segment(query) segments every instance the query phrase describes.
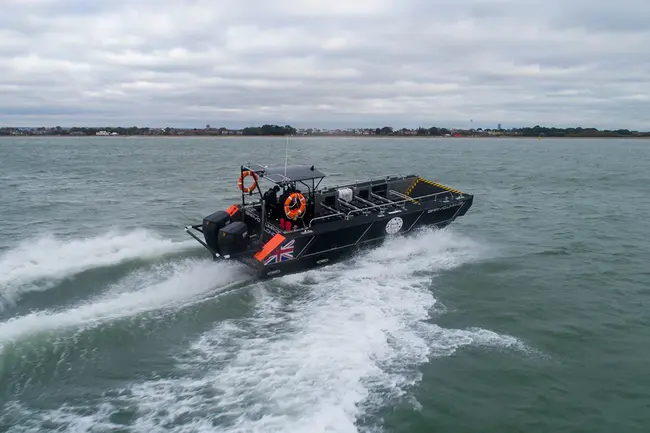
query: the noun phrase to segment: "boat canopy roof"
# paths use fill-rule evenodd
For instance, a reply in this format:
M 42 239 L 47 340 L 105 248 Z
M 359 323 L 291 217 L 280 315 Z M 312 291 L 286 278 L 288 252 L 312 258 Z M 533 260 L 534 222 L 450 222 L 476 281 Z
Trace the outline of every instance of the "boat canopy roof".
M 255 171 L 263 177 L 275 183 L 297 182 L 306 180 L 319 179 L 326 177 L 325 174 L 314 168 L 314 166 L 302 165 L 290 165 L 286 166 L 282 166 L 260 167 Z

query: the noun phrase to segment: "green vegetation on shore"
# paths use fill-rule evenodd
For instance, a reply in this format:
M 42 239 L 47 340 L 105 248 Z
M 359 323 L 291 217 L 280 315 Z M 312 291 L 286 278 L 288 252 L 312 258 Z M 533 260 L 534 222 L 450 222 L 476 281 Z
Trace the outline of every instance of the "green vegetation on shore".
M 284 126 L 265 124 L 261 126 L 253 126 L 240 129 L 230 129 L 225 127 L 213 128 L 208 125 L 204 128 L 180 128 L 118 127 L 81 127 L 63 128 L 59 126 L 52 128 L 16 128 L 8 127 L 0 128 L 0 135 L 25 136 L 86 136 L 90 135 L 111 136 L 282 136 L 287 135 L 310 136 L 421 136 L 486 137 L 556 137 L 571 138 L 608 137 L 631 138 L 650 137 L 650 131 L 640 132 L 626 129 L 608 130 L 600 130 L 596 128 L 584 128 L 580 127 L 570 128 L 545 127 L 541 126 L 505 129 L 458 129 L 437 127 L 409 129 L 405 128 L 395 129 L 389 126 L 374 128 L 325 129 L 311 128 L 298 129 L 288 125 Z

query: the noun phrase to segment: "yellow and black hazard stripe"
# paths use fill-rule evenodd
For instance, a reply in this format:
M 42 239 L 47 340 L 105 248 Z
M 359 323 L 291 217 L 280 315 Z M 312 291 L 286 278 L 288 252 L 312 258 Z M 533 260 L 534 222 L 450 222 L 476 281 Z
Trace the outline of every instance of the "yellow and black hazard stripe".
M 428 184 L 432 185 L 447 191 L 458 194 L 463 194 L 462 192 L 458 190 L 439 183 L 427 180 L 428 179 L 420 178 L 421 181 Z
M 458 190 L 442 184 L 435 182 L 429 180 L 421 177 L 417 177 L 407 190 L 405 194 L 409 196 L 412 194 L 416 187 L 420 182 L 436 187 L 443 191 L 451 192 L 457 194 L 464 194 Z
M 420 177 L 416 178 L 410 186 L 405 193 L 405 195 L 410 196 L 410 195 L 416 186 L 422 178 L 418 178 Z

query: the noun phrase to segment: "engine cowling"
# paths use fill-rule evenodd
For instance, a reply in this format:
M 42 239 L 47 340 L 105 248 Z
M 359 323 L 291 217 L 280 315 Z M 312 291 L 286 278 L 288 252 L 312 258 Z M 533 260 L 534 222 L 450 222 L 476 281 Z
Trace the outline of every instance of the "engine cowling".
M 233 255 L 245 252 L 249 245 L 248 227 L 243 221 L 234 221 L 219 229 L 218 238 L 219 253 L 224 256 Z
M 219 250 L 219 230 L 231 222 L 231 217 L 226 211 L 218 211 L 208 216 L 204 217 L 202 225 L 202 230 L 206 244 L 213 250 L 221 254 Z

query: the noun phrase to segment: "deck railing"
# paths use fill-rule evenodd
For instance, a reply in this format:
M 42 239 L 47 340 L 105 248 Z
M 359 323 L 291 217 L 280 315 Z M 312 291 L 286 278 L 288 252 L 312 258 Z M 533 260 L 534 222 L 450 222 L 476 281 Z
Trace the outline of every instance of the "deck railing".
M 454 199 L 454 194 L 450 191 L 444 191 L 416 197 L 409 197 L 395 191 L 389 191 L 396 195 L 403 197 L 401 200 L 391 201 L 391 203 L 384 203 L 365 207 L 351 210 L 347 212 L 339 212 L 332 214 L 314 218 L 315 219 L 310 220 L 309 227 L 311 228 L 315 221 L 323 221 L 331 218 L 335 218 L 339 217 L 344 219 L 348 219 L 356 214 L 365 213 L 374 209 L 379 209 L 379 210 L 397 205 L 403 205 L 408 202 L 413 203 L 424 201 L 438 201 L 438 199 L 444 196 L 448 197 L 450 199 Z
M 395 206 L 403 206 L 407 203 L 416 203 L 420 201 L 437 201 L 445 196 L 449 199 L 454 199 L 454 193 L 450 191 L 442 191 L 435 193 L 415 197 L 411 197 L 394 190 L 389 190 L 388 193 L 401 198 L 398 200 L 394 200 L 382 197 L 387 202 L 358 208 L 350 203 L 344 202 L 355 208 L 345 212 L 337 211 L 334 213 L 317 217 L 310 220 L 308 227 L 311 228 L 316 221 L 316 223 L 338 218 L 347 219 L 356 215 L 366 213 L 372 210 L 381 210 Z M 388 183 L 393 180 L 401 179 L 409 177 L 398 173 L 378 177 L 374 177 L 363 180 L 356 180 L 351 183 L 322 188 L 324 190 L 336 190 L 340 188 L 347 187 L 356 186 L 360 184 L 369 182 L 369 186 L 384 183 Z M 261 204 L 261 200 L 249 203 L 242 207 L 242 210 L 246 209 L 255 208 Z M 253 165 L 257 165 L 263 169 L 262 165 L 249 163 L 249 169 Z

